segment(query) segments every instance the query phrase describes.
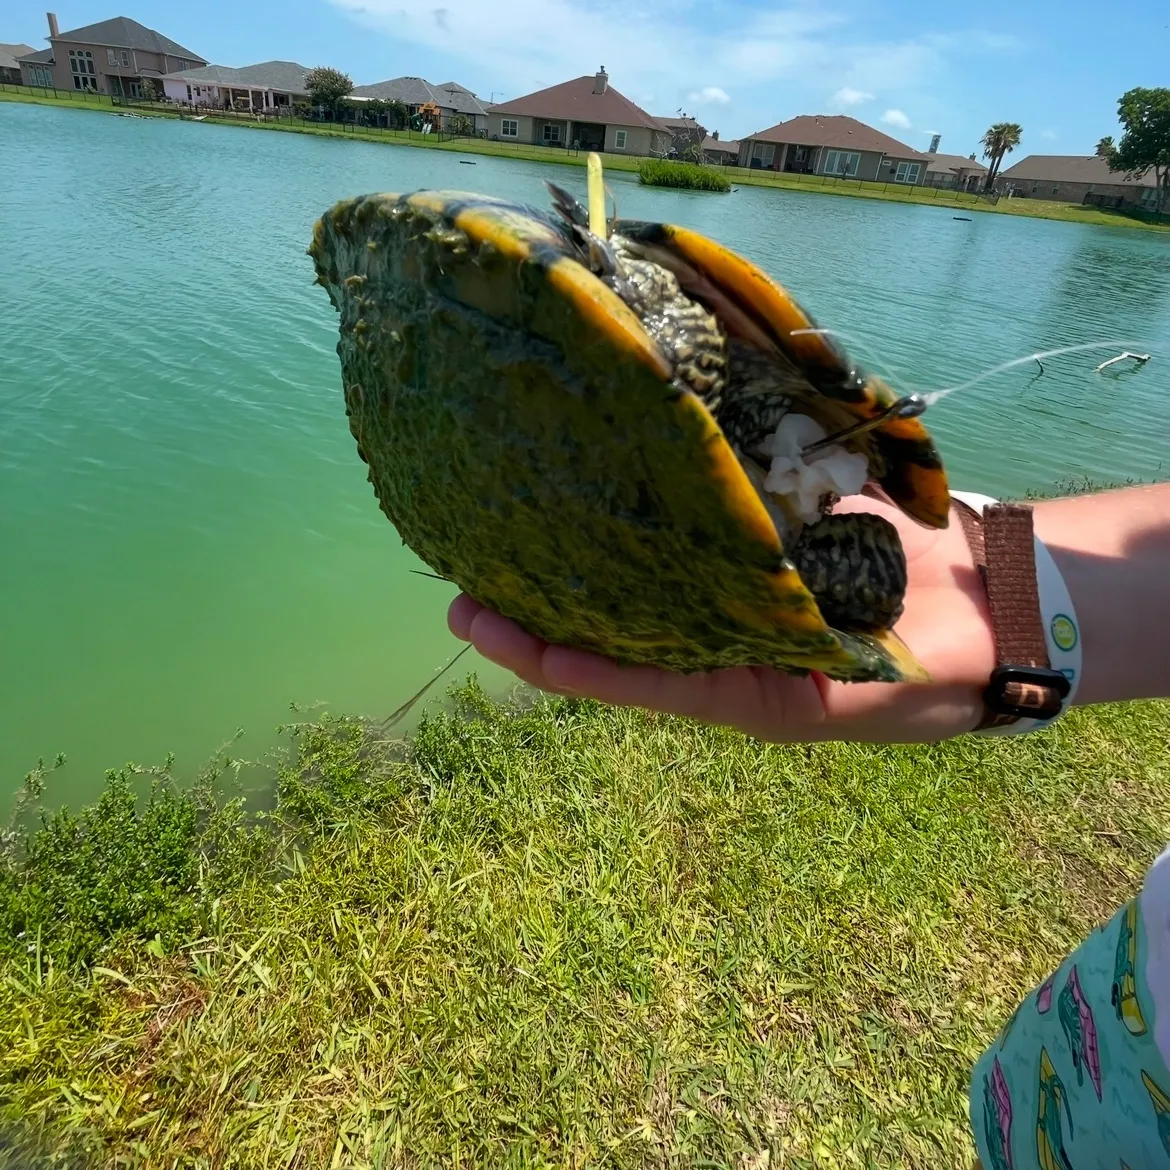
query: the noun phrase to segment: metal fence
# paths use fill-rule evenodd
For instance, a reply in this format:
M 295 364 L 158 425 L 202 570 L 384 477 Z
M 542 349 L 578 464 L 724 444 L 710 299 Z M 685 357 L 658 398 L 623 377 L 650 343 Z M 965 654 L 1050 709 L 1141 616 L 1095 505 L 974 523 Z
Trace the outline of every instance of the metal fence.
M 52 88 L 33 87 L 8 83 L 0 83 L 0 92 L 16 93 L 31 96 L 51 97 L 61 101 L 74 101 L 82 104 L 110 106 L 111 102 L 111 97 L 93 91 L 85 90 L 64 90 Z
M 981 203 L 996 204 L 1001 196 L 995 192 L 977 192 L 951 187 L 922 183 L 915 184 L 871 181 L 821 174 L 809 174 L 741 167 L 737 165 L 724 165 L 721 170 L 754 177 L 775 176 L 775 185 L 812 188 L 838 187 L 874 193 L 912 195 L 917 203 L 925 197 L 950 204 L 960 203 L 973 204 Z

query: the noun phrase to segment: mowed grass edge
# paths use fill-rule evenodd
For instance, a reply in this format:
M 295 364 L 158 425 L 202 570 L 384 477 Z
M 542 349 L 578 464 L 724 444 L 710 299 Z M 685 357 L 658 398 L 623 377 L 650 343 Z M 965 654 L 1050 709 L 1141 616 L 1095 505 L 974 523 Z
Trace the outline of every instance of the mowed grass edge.
M 0 1163 L 111 1166 L 910 1166 L 969 1166 L 966 1100 L 969 1067 L 1021 997 L 1130 894 L 1170 833 L 1170 704 L 1141 703 L 1074 712 L 1046 733 L 1015 739 L 964 738 L 939 747 L 773 746 L 685 721 L 557 698 L 493 703 L 470 681 L 401 744 L 364 722 L 330 718 L 298 727 L 279 773 L 279 807 L 256 822 L 214 792 L 214 771 L 192 792 L 157 776 L 153 796 L 134 798 L 134 777 L 116 772 L 100 805 L 9 843 L 0 890 Z
M 766 187 L 781 191 L 874 199 L 887 202 L 910 203 L 991 214 L 1002 214 L 1100 226 L 1130 228 L 1163 232 L 1170 231 L 1170 217 L 1159 221 L 1145 220 L 1121 211 L 1055 201 L 1026 198 L 1002 198 L 994 205 L 971 194 L 913 185 L 899 186 L 853 180 L 824 180 L 822 176 L 806 176 L 734 167 L 706 167 L 702 168 L 727 178 L 733 185 Z M 588 153 L 469 138 L 437 141 L 430 135 L 365 128 L 343 129 L 326 124 L 309 126 L 301 123 L 253 122 L 208 114 L 204 124 L 228 125 L 244 129 L 286 132 L 468 154 L 495 156 L 558 165 L 585 167 Z M 32 93 L 0 90 L 0 100 L 94 111 L 110 115 L 114 108 L 109 103 L 88 103 Z M 645 159 L 606 153 L 604 160 L 606 171 L 638 172 Z M 131 111 L 148 116 L 177 118 L 177 111 L 165 108 L 134 105 Z

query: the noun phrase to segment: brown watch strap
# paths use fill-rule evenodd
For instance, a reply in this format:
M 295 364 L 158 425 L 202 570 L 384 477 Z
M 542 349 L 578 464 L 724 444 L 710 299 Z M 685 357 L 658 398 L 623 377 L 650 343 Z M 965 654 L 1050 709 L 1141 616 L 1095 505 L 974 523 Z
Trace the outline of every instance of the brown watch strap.
M 976 565 L 986 588 L 996 646 L 996 665 L 984 694 L 985 715 L 974 730 L 1008 725 L 1022 718 L 1047 719 L 1059 714 L 1070 685 L 1066 677 L 1051 668 L 1045 637 L 1037 584 L 1032 507 L 1022 503 L 997 503 L 984 508 L 982 515 L 957 498 L 954 502 Z

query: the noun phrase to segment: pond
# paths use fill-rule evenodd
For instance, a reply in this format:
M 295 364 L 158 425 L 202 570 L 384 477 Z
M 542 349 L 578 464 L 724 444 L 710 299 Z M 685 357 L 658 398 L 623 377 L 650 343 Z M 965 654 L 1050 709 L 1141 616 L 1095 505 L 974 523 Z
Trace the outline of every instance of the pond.
M 0 190 L 0 251 L 5 267 L 0 434 L 0 648 L 3 658 L 0 807 L 38 757 L 69 757 L 50 795 L 54 803 L 92 798 L 105 767 L 177 753 L 179 771 L 189 774 L 240 726 L 247 732 L 236 753 L 258 756 L 295 703 L 377 715 L 392 711 L 460 647 L 444 628 L 450 586 L 408 571 L 419 566 L 378 510 L 345 423 L 335 349 L 337 319 L 304 254 L 314 219 L 336 199 L 367 191 L 447 185 L 544 202 L 546 177 L 583 192 L 584 170 L 442 152 L 5 103 L 0 108 L 6 175 Z M 1143 370 L 1092 371 L 1117 350 L 1072 354 L 1008 370 L 938 404 L 931 419 L 957 486 L 1000 493 L 1045 487 L 1073 472 L 1111 480 L 1163 474 L 1170 410 L 1162 368 L 1170 351 L 1170 236 L 974 213 L 965 223 L 947 209 L 743 187 L 726 196 L 652 190 L 611 173 L 620 214 L 680 221 L 719 237 L 789 284 L 817 317 L 848 335 L 860 356 L 906 390 L 947 387 L 1033 351 L 1113 338 L 1157 355 Z M 502 674 L 474 663 L 486 683 L 504 686 Z

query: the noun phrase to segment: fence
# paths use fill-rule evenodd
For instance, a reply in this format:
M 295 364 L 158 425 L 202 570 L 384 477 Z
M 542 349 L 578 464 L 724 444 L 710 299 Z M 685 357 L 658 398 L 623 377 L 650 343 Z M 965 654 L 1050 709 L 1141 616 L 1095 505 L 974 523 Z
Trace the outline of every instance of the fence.
M 720 167 L 722 171 L 730 171 L 738 175 L 749 175 L 757 179 L 764 177 L 767 185 L 809 188 L 841 187 L 875 194 L 900 195 L 912 198 L 916 202 L 935 200 L 950 205 L 958 203 L 976 204 L 981 203 L 996 204 L 1001 196 L 995 192 L 969 191 L 952 186 L 947 187 L 931 184 L 869 181 L 822 174 L 809 174 L 741 167 L 733 164 Z M 766 182 L 775 177 L 773 183 Z
M 82 104 L 110 106 L 112 101 L 109 96 L 92 91 L 82 90 L 64 90 L 52 88 L 33 87 L 8 83 L 0 83 L 0 91 L 38 97 L 50 97 L 59 101 L 73 101 Z

